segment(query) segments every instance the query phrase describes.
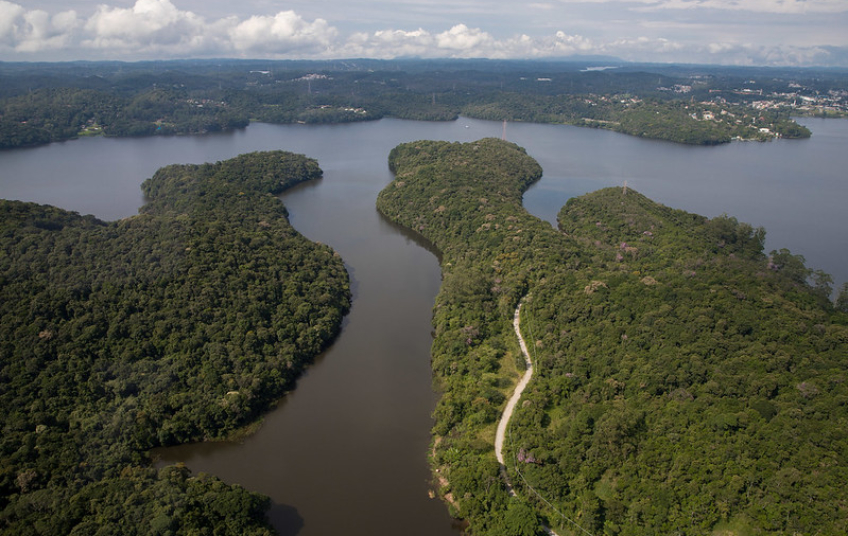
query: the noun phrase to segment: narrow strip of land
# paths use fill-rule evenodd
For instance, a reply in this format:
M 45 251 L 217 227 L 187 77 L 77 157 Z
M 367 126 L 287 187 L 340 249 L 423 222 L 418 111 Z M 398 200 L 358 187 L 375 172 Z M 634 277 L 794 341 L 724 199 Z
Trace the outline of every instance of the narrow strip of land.
M 513 323 L 514 329 L 518 339 L 521 350 L 527 365 L 527 369 L 514 391 L 502 415 L 496 431 L 495 446 L 496 456 L 499 463 L 504 467 L 503 446 L 508 425 L 518 401 L 529 382 L 532 376 L 533 370 L 532 362 L 525 342 L 520 331 L 520 312 L 522 304 L 520 302 L 515 311 Z
M 516 494 L 507 475 L 503 454 L 503 446 L 507 428 L 517 403 L 532 377 L 533 367 L 529 352 L 520 330 L 520 313 L 522 302 L 520 302 L 514 314 L 513 326 L 523 355 L 527 365 L 527 369 L 515 389 L 502 415 L 497 429 L 495 443 L 496 457 L 501 466 L 501 470 L 510 495 L 515 496 Z M 543 531 L 550 536 L 560 536 L 547 525 L 542 525 Z M 560 512 L 528 484 L 529 489 L 550 506 L 558 513 Z M 560 513 L 562 517 L 575 525 L 587 534 L 591 534 L 571 520 Z

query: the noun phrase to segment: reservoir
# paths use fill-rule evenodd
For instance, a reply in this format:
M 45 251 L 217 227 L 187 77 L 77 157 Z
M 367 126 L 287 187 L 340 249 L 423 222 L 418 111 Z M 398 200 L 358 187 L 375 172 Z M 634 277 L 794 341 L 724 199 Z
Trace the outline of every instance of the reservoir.
M 240 132 L 192 137 L 116 139 L 89 138 L 41 147 L 0 152 L 0 197 L 45 203 L 110 220 L 133 216 L 143 203 L 139 185 L 162 165 L 223 160 L 244 152 L 281 149 L 317 158 L 325 178 L 296 188 L 282 196 L 295 228 L 309 238 L 330 245 L 343 256 L 352 278 L 354 301 L 339 338 L 298 381 L 297 387 L 266 416 L 260 431 L 241 443 L 187 445 L 160 451 L 161 463 L 185 462 L 194 472 L 207 472 L 272 497 L 271 521 L 282 534 L 303 536 L 330 535 L 457 535 L 460 531 L 442 503 L 427 496 L 432 487 L 427 461 L 432 412 L 437 396 L 431 389 L 429 356 L 431 308 L 440 282 L 438 258 L 425 244 L 381 218 L 374 207 L 377 194 L 392 178 L 387 165 L 388 152 L 399 143 L 421 139 L 467 141 L 503 135 L 502 123 L 461 119 L 450 124 L 394 120 L 327 126 L 254 124 Z M 640 139 L 605 131 L 553 125 L 508 124 L 506 138 L 524 147 L 544 168 L 544 178 L 524 195 L 528 210 L 551 223 L 567 198 L 603 187 L 627 185 L 664 204 L 709 216 L 726 214 L 768 230 L 766 250 L 786 248 L 806 258 L 808 267 L 831 273 L 837 286 L 848 279 L 848 150 L 848 120 L 803 119 L 813 133 L 812 139 L 693 147 Z

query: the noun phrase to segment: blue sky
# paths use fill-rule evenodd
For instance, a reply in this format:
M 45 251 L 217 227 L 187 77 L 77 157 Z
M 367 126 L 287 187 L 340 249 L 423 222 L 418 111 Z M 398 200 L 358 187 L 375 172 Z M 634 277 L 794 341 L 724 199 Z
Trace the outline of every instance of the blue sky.
M 192 58 L 267 58 L 284 59 L 387 58 L 417 56 L 431 58 L 554 58 L 576 55 L 613 55 L 629 61 L 703 63 L 737 65 L 848 66 L 848 0 L 391 0 L 240 0 L 227 2 L 212 0 L 0 0 L 0 61 L 78 60 L 132 60 Z

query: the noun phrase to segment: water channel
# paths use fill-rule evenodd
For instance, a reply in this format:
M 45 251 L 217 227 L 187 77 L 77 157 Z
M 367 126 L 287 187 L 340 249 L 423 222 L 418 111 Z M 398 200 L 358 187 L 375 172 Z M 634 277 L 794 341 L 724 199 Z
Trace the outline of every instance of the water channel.
M 162 452 L 163 463 L 183 461 L 193 470 L 211 473 L 272 497 L 272 521 L 282 534 L 304 536 L 343 534 L 457 535 L 459 531 L 441 503 L 428 497 L 430 485 L 427 458 L 432 411 L 437 397 L 431 390 L 429 360 L 431 309 L 440 278 L 436 255 L 411 235 L 382 219 L 373 207 L 378 192 L 392 179 L 385 158 L 397 143 L 422 139 L 468 141 L 502 134 L 502 124 L 464 119 L 449 124 L 390 120 L 368 123 L 316 127 L 255 124 L 240 132 L 200 137 L 122 139 L 85 139 L 37 148 L 0 152 L 0 197 L 47 203 L 110 220 L 132 216 L 143 202 L 138 185 L 162 165 L 222 160 L 251 150 L 284 149 L 319 159 L 325 178 L 289 191 L 282 197 L 294 226 L 308 238 L 329 244 L 343 256 L 353 280 L 354 302 L 339 340 L 301 377 L 296 388 L 267 416 L 260 430 L 242 443 L 187 445 Z M 551 222 L 567 198 L 606 186 L 626 184 L 667 205 L 711 216 L 726 213 L 767 230 L 767 249 L 786 247 L 807 257 L 808 265 L 831 273 L 838 285 L 848 279 L 848 175 L 848 121 L 806 119 L 815 136 L 809 140 L 733 144 L 717 147 L 689 147 L 629 137 L 605 131 L 551 125 L 509 124 L 506 138 L 523 146 L 545 168 L 544 178 L 525 195 L 525 206 L 536 215 Z

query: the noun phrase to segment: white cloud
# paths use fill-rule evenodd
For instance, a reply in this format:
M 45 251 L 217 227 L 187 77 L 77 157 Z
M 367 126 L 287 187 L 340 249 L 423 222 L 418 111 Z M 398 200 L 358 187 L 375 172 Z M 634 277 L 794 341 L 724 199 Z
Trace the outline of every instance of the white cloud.
M 759 13 L 790 14 L 833 13 L 848 12 L 848 3 L 844 0 L 630 0 L 626 2 L 619 0 L 588 0 L 595 2 L 636 3 L 645 5 L 640 10 L 682 10 L 705 9 L 732 11 L 745 11 Z M 564 0 L 568 3 L 572 0 Z
M 48 12 L 41 10 L 25 10 L 22 6 L 4 0 L 0 0 L 0 47 L 5 46 L 24 52 L 37 52 L 42 50 L 60 48 L 67 45 L 72 39 L 79 26 L 79 19 L 74 11 L 65 11 L 52 16 Z
M 464 24 L 459 24 L 446 31 L 436 35 L 436 45 L 440 51 L 443 51 L 449 55 L 456 55 L 468 57 L 475 57 L 486 56 L 485 52 L 493 50 L 497 45 L 494 38 L 487 33 L 478 28 L 469 28 Z
M 309 23 L 292 11 L 285 11 L 273 16 L 254 16 L 238 24 L 229 31 L 232 45 L 238 52 L 255 52 L 284 53 L 296 50 L 300 51 L 311 50 L 318 52 L 329 48 L 337 36 L 337 30 L 321 18 Z
M 593 52 L 599 52 L 598 47 L 590 40 L 579 35 L 569 35 L 562 31 L 557 31 L 555 38 L 554 46 L 557 53 L 570 54 Z
M 724 43 L 711 43 L 704 48 L 710 55 L 723 57 L 728 59 L 727 63 L 731 63 L 739 65 L 765 65 L 778 66 L 815 65 L 828 64 L 831 60 L 831 52 L 821 47 L 765 47 L 747 43 L 742 44 Z
M 4 0 L 0 0 L 0 51 L 20 54 L 71 49 L 81 54 L 103 58 L 121 58 L 132 59 L 157 57 L 238 56 L 292 57 L 305 54 L 322 54 L 336 41 L 338 32 L 323 19 L 307 21 L 292 11 L 284 11 L 272 16 L 253 16 L 243 20 L 233 16 L 209 21 L 191 11 L 180 10 L 169 0 L 138 0 L 129 8 L 100 5 L 90 17 L 82 19 L 72 10 L 51 16 L 43 10 L 27 10 L 20 5 Z
M 0 43 L 13 44 L 17 38 L 19 31 L 19 24 L 26 12 L 22 6 L 4 0 L 0 0 Z
M 643 37 L 610 41 L 599 41 L 560 31 L 551 36 L 532 37 L 524 34 L 505 39 L 496 39 L 486 32 L 459 24 L 444 32 L 433 34 L 422 29 L 413 31 L 393 30 L 378 31 L 372 34 L 359 33 L 352 37 L 339 52 L 348 57 L 367 57 L 388 58 L 408 56 L 462 58 L 484 57 L 491 58 L 532 58 L 561 57 L 575 55 L 611 55 L 638 61 L 645 54 L 661 55 L 666 59 L 661 61 L 681 61 L 671 55 L 688 51 L 684 45 L 665 39 Z
M 386 58 L 410 56 L 462 58 L 485 57 L 498 57 L 500 43 L 489 34 L 478 28 L 470 28 L 463 24 L 458 24 L 446 31 L 434 34 L 420 28 L 414 31 L 394 30 L 385 30 L 377 31 L 372 34 L 362 33 L 355 34 L 335 52 L 350 57 L 369 57 Z
M 381 30 L 373 33 L 359 32 L 352 35 L 347 40 L 337 51 L 341 57 L 366 57 L 382 59 L 397 57 L 422 56 L 426 57 L 428 51 L 434 48 L 434 37 L 428 32 L 420 28 L 414 31 L 394 30 Z
M 53 14 L 41 9 L 29 9 L 8 0 L 0 0 L 0 60 L 58 59 L 137 59 L 214 57 L 295 58 L 341 58 L 360 57 L 385 58 L 417 56 L 432 58 L 542 58 L 584 54 L 616 56 L 633 61 L 790 65 L 794 64 L 845 65 L 846 55 L 824 44 L 845 46 L 843 39 L 830 36 L 819 42 L 805 32 L 807 40 L 766 46 L 743 20 L 717 27 L 716 22 L 700 16 L 677 20 L 659 16 L 638 21 L 617 21 L 614 38 L 594 31 L 591 36 L 554 27 L 541 34 L 516 33 L 510 36 L 497 36 L 480 27 L 456 22 L 416 29 L 392 28 L 343 34 L 324 18 L 307 19 L 290 9 L 273 15 L 231 16 L 209 20 L 192 11 L 178 8 L 172 0 L 136 0 L 130 8 L 101 5 L 84 17 L 71 10 Z M 808 10 L 848 9 L 848 0 L 641 0 L 631 0 L 614 4 L 654 10 L 679 10 L 697 8 L 793 11 L 806 4 Z M 557 0 L 545 0 L 525 6 L 524 10 L 546 10 Z M 583 4 L 598 4 L 612 0 L 581 0 Z M 470 10 L 474 2 L 462 4 L 463 9 Z M 818 14 L 813 20 L 834 16 Z M 561 5 L 574 0 L 558 0 Z M 762 15 L 748 17 L 760 21 Z
M 151 48 L 161 50 L 167 46 L 190 45 L 198 36 L 202 36 L 205 30 L 205 20 L 189 11 L 180 11 L 168 0 L 138 0 L 132 8 L 118 8 L 101 5 L 85 25 L 86 38 L 81 42 L 82 46 L 96 49 L 137 51 Z
M 49 50 L 63 47 L 70 43 L 79 25 L 79 21 L 75 11 L 67 11 L 51 16 L 46 11 L 35 10 L 23 14 L 24 26 L 24 36 L 18 45 L 18 49 L 25 52 L 37 52 L 43 50 Z

